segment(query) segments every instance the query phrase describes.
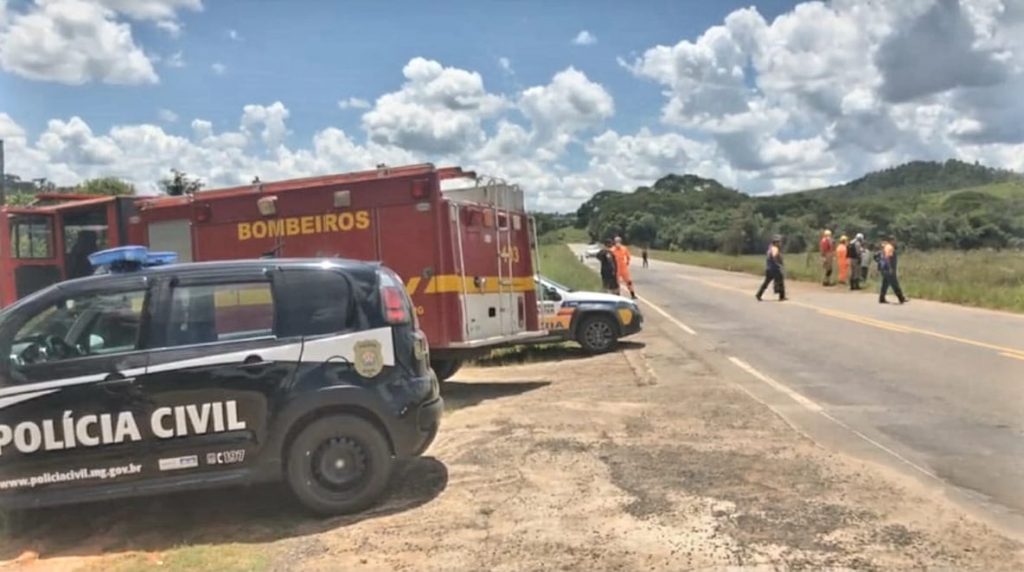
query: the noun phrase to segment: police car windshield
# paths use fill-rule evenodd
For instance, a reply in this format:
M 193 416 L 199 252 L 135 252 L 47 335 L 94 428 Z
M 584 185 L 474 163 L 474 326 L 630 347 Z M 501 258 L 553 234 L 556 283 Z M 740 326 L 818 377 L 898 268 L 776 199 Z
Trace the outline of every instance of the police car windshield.
M 573 292 L 575 291 L 571 288 L 556 282 L 546 277 L 542 277 L 540 280 L 544 286 L 550 287 L 567 292 Z

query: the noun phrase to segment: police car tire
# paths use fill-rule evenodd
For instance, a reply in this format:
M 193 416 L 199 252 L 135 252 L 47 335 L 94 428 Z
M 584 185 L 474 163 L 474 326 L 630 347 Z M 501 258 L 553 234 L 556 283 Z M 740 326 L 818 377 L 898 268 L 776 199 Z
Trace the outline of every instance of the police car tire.
M 456 359 L 448 359 L 446 360 L 432 360 L 431 367 L 436 375 L 439 382 L 443 382 L 449 379 L 460 369 L 463 364 L 462 360 Z
M 314 512 L 325 516 L 345 514 L 361 511 L 378 501 L 388 485 L 394 463 L 386 437 L 371 423 L 359 417 L 342 414 L 319 418 L 303 428 L 293 441 L 287 453 L 287 482 L 292 491 L 302 504 Z M 360 452 L 366 471 L 354 489 L 341 492 L 332 490 L 320 482 L 315 474 L 313 456 L 322 447 L 329 443 L 340 441 Z
M 613 350 L 617 341 L 617 324 L 609 317 L 605 315 L 592 315 L 584 318 L 577 329 L 577 341 L 583 348 L 586 352 L 594 354 L 607 352 Z M 606 329 L 612 334 L 607 344 L 603 345 L 596 345 L 587 339 L 588 330 L 597 329 Z

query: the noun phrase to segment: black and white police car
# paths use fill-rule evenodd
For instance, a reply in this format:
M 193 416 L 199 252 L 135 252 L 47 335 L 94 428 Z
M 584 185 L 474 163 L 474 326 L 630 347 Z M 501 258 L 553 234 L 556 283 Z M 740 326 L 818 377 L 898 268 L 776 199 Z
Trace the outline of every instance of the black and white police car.
M 587 353 L 600 353 L 613 350 L 620 338 L 638 333 L 642 329 L 643 317 L 635 301 L 624 297 L 606 293 L 574 290 L 543 276 L 537 276 L 535 280 L 538 288 L 541 308 L 542 324 L 549 332 L 551 340 L 575 340 Z
M 355 512 L 374 503 L 384 492 L 395 460 L 423 454 L 436 435 L 444 406 L 430 367 L 427 345 L 399 277 L 382 265 L 355 261 L 275 259 L 147 266 L 155 257 L 128 247 L 93 255 L 94 262 L 119 271 L 57 284 L 27 297 L 0 313 L 0 369 L 0 508 L 24 508 L 284 479 L 300 502 L 319 514 Z

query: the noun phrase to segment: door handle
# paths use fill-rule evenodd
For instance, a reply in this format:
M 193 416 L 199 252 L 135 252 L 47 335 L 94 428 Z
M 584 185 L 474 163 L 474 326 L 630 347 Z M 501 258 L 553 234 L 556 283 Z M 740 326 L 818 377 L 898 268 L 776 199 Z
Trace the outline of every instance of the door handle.
M 258 355 L 250 355 L 243 360 L 243 362 L 239 367 L 245 370 L 257 370 L 266 368 L 272 365 L 274 362 L 265 361 Z
M 118 386 L 131 384 L 135 381 L 136 377 L 127 377 L 119 373 L 111 373 L 104 378 L 100 383 L 105 386 Z

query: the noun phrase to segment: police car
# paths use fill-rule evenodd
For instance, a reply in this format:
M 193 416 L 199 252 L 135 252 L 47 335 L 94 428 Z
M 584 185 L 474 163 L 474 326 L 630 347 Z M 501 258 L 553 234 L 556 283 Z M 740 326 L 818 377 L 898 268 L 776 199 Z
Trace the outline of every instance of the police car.
M 643 317 L 636 303 L 625 297 L 597 292 L 576 291 L 547 278 L 539 275 L 536 279 L 540 297 L 543 324 L 554 339 L 575 340 L 589 353 L 602 353 L 614 349 L 618 339 L 637 333 L 642 329 Z
M 427 345 L 399 277 L 382 265 L 344 260 L 260 260 L 170 265 L 166 255 L 149 255 L 139 246 L 94 254 L 90 259 L 109 273 L 57 284 L 31 295 L 0 313 L 0 352 L 10 357 L 0 365 L 0 508 L 23 508 L 212 487 L 285 480 L 299 501 L 319 514 L 355 512 L 375 502 L 385 490 L 395 459 L 423 454 L 437 433 L 443 405 L 429 362 Z

